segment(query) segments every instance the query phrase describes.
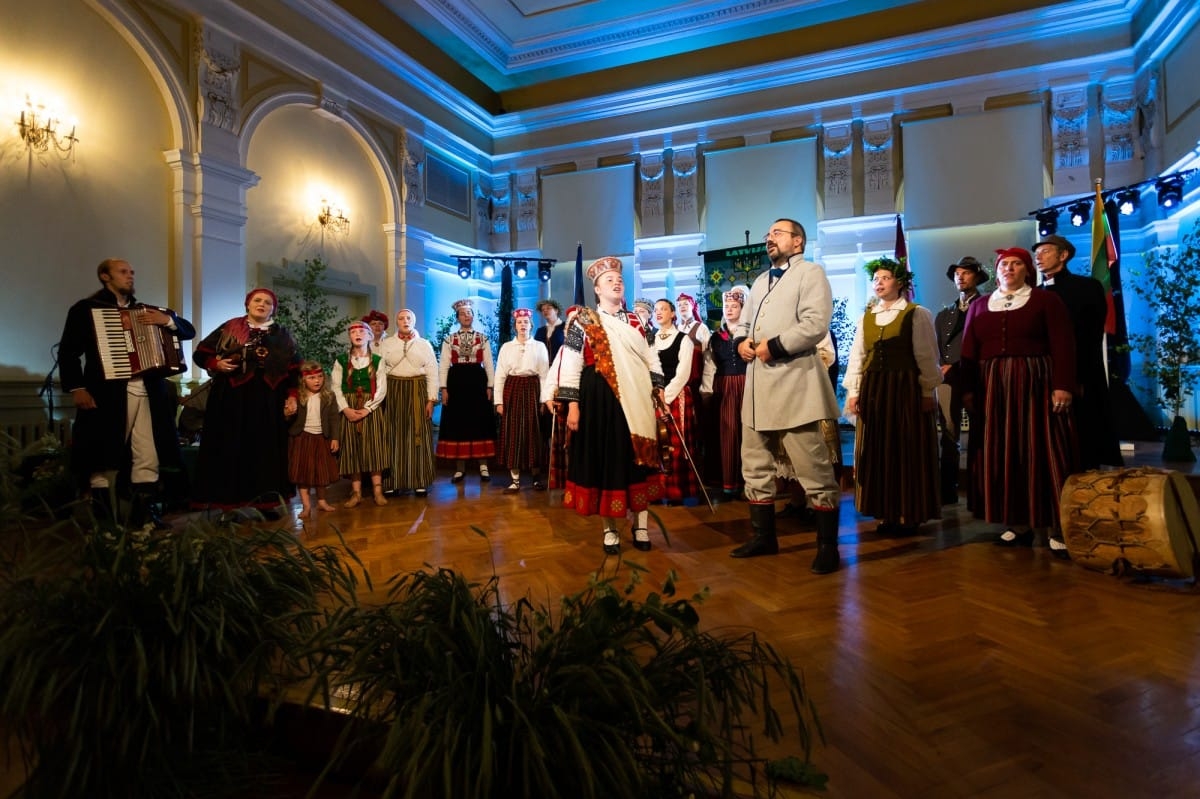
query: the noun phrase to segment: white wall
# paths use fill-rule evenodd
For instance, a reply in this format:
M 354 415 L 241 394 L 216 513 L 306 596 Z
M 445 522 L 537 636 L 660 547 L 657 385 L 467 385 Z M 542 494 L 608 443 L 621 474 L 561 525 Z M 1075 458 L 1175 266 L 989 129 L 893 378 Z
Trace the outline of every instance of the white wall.
M 380 300 L 385 296 L 386 256 L 385 226 L 387 205 L 379 167 L 356 133 L 347 126 L 302 106 L 287 106 L 271 112 L 255 129 L 247 153 L 247 167 L 260 177 L 259 185 L 247 192 L 247 284 L 254 281 L 258 262 L 279 265 L 282 258 L 300 262 L 323 253 L 331 269 L 354 274 L 362 283 L 375 286 Z M 324 232 L 317 219 L 322 196 L 341 207 L 351 222 L 347 233 Z M 242 314 L 241 299 L 249 285 L 240 287 L 231 315 Z M 396 309 L 386 309 L 391 317 Z
M 778 218 L 793 218 L 805 226 L 811 240 L 815 238 L 817 218 L 816 144 L 814 138 L 713 152 L 704 156 L 705 178 L 705 207 L 702 228 L 706 233 L 706 248 L 717 249 L 743 245 L 746 241 L 745 231 L 749 230 L 751 243 L 761 241 L 771 223 Z
M 1027 213 L 1042 206 L 1045 187 L 1044 148 L 1045 110 L 1038 104 L 903 124 L 904 210 L 905 225 L 909 231 L 932 227 L 951 227 L 1028 219 Z
M 163 153 L 174 146 L 166 107 L 153 80 L 128 44 L 98 15 L 77 0 L 46 0 L 32 4 L 15 0 L 0 0 L 0 173 L 0 248 L 7 287 L 0 295 L 0 318 L 5 332 L 0 337 L 0 379 L 40 378 L 52 366 L 50 347 L 58 340 L 69 304 L 99 289 L 94 267 L 106 257 L 123 257 L 135 267 L 137 297 L 146 302 L 175 305 L 179 298 L 168 297 L 170 178 Z M 57 99 L 66 117 L 78 117 L 78 142 L 75 161 L 64 161 L 52 153 L 31 157 L 16 133 L 16 115 L 27 93 Z
M 605 255 L 620 256 L 632 255 L 635 229 L 634 205 L 635 179 L 632 164 L 546 176 L 542 181 L 542 251 L 546 257 L 574 264 L 578 241 L 583 243 L 584 265 Z

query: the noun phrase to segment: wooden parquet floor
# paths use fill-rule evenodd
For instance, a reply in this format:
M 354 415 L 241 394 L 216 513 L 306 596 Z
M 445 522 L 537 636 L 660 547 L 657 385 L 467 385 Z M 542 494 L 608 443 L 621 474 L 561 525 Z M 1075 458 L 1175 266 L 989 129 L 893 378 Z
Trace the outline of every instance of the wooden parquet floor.
M 1200 600 L 1191 586 L 1159 583 L 1137 584 L 1054 559 L 1045 548 L 1007 550 L 991 545 L 995 527 L 971 520 L 960 503 L 912 538 L 882 538 L 873 533 L 875 521 L 858 517 L 848 493 L 842 500 L 841 571 L 825 577 L 809 573 L 815 538 L 792 520 L 779 520 L 782 552 L 776 557 L 732 560 L 728 550 L 749 535 L 746 503 L 726 501 L 711 514 L 706 507 L 655 507 L 671 539 L 654 533 L 654 551 L 640 554 L 625 542 L 623 556 L 649 567 L 652 583 L 674 569 L 682 592 L 712 590 L 700 611 L 705 627 L 752 627 L 802 669 L 828 739 L 814 759 L 831 777 L 826 795 L 833 799 L 1001 797 L 1200 797 Z M 503 477 L 482 485 L 474 474 L 455 486 L 442 474 L 428 498 L 398 497 L 381 509 L 370 504 L 320 515 L 316 523 L 288 520 L 307 544 L 336 544 L 335 525 L 367 566 L 379 590 L 394 573 L 428 564 L 450 567 L 477 579 L 499 574 L 504 595 L 549 600 L 580 589 L 603 561 L 598 522 L 561 508 L 559 492 L 503 493 Z M 331 500 L 345 498 L 346 483 L 331 489 Z

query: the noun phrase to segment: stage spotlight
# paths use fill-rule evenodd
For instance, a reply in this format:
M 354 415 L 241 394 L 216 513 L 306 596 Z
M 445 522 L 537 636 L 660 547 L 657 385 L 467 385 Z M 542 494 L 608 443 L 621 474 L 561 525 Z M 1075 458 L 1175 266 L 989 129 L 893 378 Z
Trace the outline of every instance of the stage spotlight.
M 554 261 L 542 260 L 538 262 L 538 274 L 540 282 L 549 282 L 552 276 Z
M 494 259 L 484 259 L 481 263 L 481 275 L 483 279 L 488 280 L 493 279 L 495 275 L 495 264 Z
M 528 263 L 524 260 L 517 260 L 513 262 L 514 275 L 518 279 L 523 279 L 527 276 L 528 270 Z
M 1076 227 L 1081 227 L 1088 222 L 1091 203 L 1086 201 L 1080 201 L 1071 205 L 1068 209 L 1071 224 Z
M 1155 184 L 1159 206 L 1169 209 L 1176 206 L 1182 201 L 1183 195 L 1184 178 L 1179 174 L 1167 177 L 1161 178 Z
M 460 257 L 457 259 L 458 263 L 457 273 L 461 278 L 466 279 L 471 277 L 472 268 L 471 259 L 467 257 Z
M 1056 233 L 1058 228 L 1059 210 L 1048 208 L 1037 212 L 1035 215 L 1038 225 L 1038 232 L 1041 237 L 1045 237 Z
M 1138 189 L 1134 188 L 1121 190 L 1116 196 L 1116 201 L 1120 214 L 1126 216 L 1131 216 L 1137 211 L 1140 205 L 1140 193 Z

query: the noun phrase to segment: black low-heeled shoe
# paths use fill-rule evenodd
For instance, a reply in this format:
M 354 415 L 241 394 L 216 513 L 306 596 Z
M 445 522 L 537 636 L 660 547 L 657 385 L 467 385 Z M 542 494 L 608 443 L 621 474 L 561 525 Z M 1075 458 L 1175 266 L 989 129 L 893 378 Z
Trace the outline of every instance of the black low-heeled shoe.
M 652 548 L 647 528 L 634 528 L 632 544 L 634 548 L 640 551 L 650 551 Z M 638 537 L 638 533 L 643 531 L 646 535 L 644 540 Z
M 604 531 L 604 537 L 603 550 L 608 555 L 617 555 L 620 551 L 619 535 L 615 529 L 609 529 Z M 613 543 L 609 543 L 608 539 L 611 536 Z
M 1034 534 L 1032 530 L 1018 533 L 1011 530 L 1007 530 L 994 541 L 996 546 L 1011 548 L 1016 547 L 1032 547 L 1034 539 Z

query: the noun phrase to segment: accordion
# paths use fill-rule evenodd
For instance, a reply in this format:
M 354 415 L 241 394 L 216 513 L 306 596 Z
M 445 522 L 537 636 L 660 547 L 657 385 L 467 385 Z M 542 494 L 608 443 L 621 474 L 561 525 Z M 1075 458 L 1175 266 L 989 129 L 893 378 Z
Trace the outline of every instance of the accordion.
M 181 343 L 176 334 L 168 328 L 143 322 L 140 312 L 144 306 L 132 308 L 98 308 L 92 310 L 95 331 L 103 374 L 105 380 L 128 379 L 139 377 L 170 376 L 186 371 Z

